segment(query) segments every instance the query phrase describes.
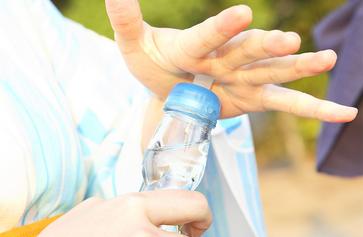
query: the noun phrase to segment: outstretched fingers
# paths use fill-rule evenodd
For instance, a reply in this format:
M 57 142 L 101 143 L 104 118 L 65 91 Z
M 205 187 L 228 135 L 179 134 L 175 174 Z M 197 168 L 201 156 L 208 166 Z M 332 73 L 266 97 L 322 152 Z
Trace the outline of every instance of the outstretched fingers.
M 204 57 L 224 44 L 247 27 L 252 22 L 252 12 L 250 8 L 243 5 L 239 5 L 227 9 L 215 16 L 207 19 L 207 20 L 191 28 L 182 31 L 176 39 L 176 42 L 184 54 L 193 58 L 199 58 Z
M 334 67 L 337 57 L 334 51 L 330 50 L 325 50 L 314 53 L 306 53 L 298 55 L 292 55 L 264 60 L 244 66 L 229 75 L 232 81 L 233 80 L 237 79 L 245 82 L 251 85 L 257 86 L 265 84 L 276 84 L 289 82 L 306 77 L 317 75 L 330 70 Z
M 356 116 L 358 112 L 356 108 L 340 105 L 336 103 L 316 98 L 308 94 L 294 90 L 273 85 L 265 85 L 261 97 L 261 103 L 265 110 L 276 110 L 291 113 L 299 116 L 318 119 L 323 121 L 330 122 L 349 122 L 353 120 Z
M 244 65 L 252 63 L 264 59 L 289 55 L 295 53 L 299 50 L 301 42 L 299 35 L 293 32 L 283 32 L 278 30 L 266 31 L 257 29 L 253 29 L 242 33 L 234 38 L 234 39 L 221 49 L 221 55 L 218 56 L 218 61 L 224 65 L 230 70 L 232 70 Z

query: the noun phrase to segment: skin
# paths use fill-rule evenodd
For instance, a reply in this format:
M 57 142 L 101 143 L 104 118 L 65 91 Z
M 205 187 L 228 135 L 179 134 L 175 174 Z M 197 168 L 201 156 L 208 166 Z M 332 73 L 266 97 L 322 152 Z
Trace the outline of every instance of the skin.
M 329 122 L 348 122 L 354 119 L 358 112 L 356 108 L 344 106 L 328 101 L 319 99 L 305 93 L 275 85 L 323 73 L 334 67 L 337 57 L 334 51 L 329 50 L 299 54 L 295 54 L 300 48 L 301 40 L 298 34 L 293 32 L 283 32 L 278 30 L 266 31 L 256 29 L 246 30 L 252 19 L 252 12 L 249 7 L 242 5 L 231 7 L 197 25 L 185 30 L 152 27 L 143 21 L 138 0 L 106 0 L 106 5 L 111 24 L 115 32 L 115 39 L 130 70 L 136 78 L 154 93 L 154 97 L 150 103 L 144 124 L 142 144 L 143 150 L 147 145 L 162 114 L 162 108 L 164 100 L 173 86 L 180 82 L 191 82 L 196 74 L 205 74 L 214 78 L 215 82 L 212 88 L 219 98 L 222 104 L 221 117 L 225 118 L 244 114 L 250 112 L 268 111 L 273 110 L 291 113 L 302 117 L 313 118 Z
M 212 88 L 222 102 L 222 118 L 240 115 L 250 112 L 274 110 L 287 112 L 300 116 L 332 122 L 349 122 L 357 116 L 357 109 L 318 99 L 305 93 L 281 87 L 276 84 L 297 80 L 309 76 L 317 75 L 332 69 L 338 56 L 331 50 L 299 54 L 294 54 L 299 50 L 301 42 L 300 37 L 294 32 L 251 30 L 246 30 L 252 19 L 252 12 L 249 7 L 242 5 L 232 7 L 196 26 L 183 30 L 152 27 L 143 21 L 138 0 L 106 0 L 106 5 L 111 24 L 115 32 L 115 39 L 130 70 L 138 80 L 151 90 L 155 94 L 146 113 L 147 120 L 144 126 L 144 145 L 147 142 L 160 116 L 163 101 L 173 86 L 180 82 L 191 82 L 194 74 L 204 74 L 214 77 L 215 82 Z M 40 237 L 75 236 L 103 236 L 154 237 L 183 236 L 173 233 L 167 233 L 157 228 L 163 224 L 184 224 L 187 236 L 198 237 L 210 226 L 211 216 L 206 199 L 200 193 L 184 191 L 153 191 L 155 192 L 130 194 L 107 201 L 96 199 L 87 200 L 70 211 L 43 231 Z
M 193 74 L 205 74 L 213 77 L 216 81 L 212 89 L 218 96 L 222 104 L 222 118 L 235 116 L 251 112 L 273 110 L 282 111 L 306 117 L 332 122 L 347 122 L 353 120 L 357 113 L 357 109 L 340 105 L 327 101 L 318 99 L 304 93 L 273 85 L 296 80 L 301 78 L 320 74 L 333 68 L 337 58 L 336 54 L 331 50 L 293 55 L 299 50 L 301 42 L 299 35 L 293 32 L 284 32 L 276 30 L 268 31 L 254 29 L 246 30 L 252 19 L 252 12 L 249 7 L 242 5 L 231 7 L 197 25 L 185 30 L 181 30 L 152 27 L 143 21 L 139 5 L 137 0 L 106 0 L 107 11 L 114 31 L 116 41 L 130 70 L 136 78 L 152 91 L 158 99 L 163 100 L 174 85 L 180 82 L 190 82 L 193 78 Z
M 89 237 L 99 237 L 101 236 L 110 237 L 187 237 L 185 235 L 181 235 L 164 231 L 157 227 L 161 225 L 185 225 L 185 231 L 189 236 L 198 237 L 211 225 L 212 218 L 207 201 L 203 195 L 197 192 L 173 190 L 166 190 L 162 191 L 158 191 L 128 194 L 108 201 L 96 198 L 92 198 L 85 201 L 70 211 L 48 226 L 38 237 L 62 237 L 66 236 Z

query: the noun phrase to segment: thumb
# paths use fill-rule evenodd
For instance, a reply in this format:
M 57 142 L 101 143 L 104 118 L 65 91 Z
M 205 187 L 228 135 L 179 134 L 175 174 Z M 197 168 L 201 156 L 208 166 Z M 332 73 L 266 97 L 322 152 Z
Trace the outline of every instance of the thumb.
M 122 49 L 126 49 L 132 47 L 133 44 L 137 43 L 143 33 L 143 22 L 142 15 L 139 4 L 138 0 L 105 0 L 107 13 L 111 23 L 112 27 L 115 32 L 115 36 L 119 42 Z

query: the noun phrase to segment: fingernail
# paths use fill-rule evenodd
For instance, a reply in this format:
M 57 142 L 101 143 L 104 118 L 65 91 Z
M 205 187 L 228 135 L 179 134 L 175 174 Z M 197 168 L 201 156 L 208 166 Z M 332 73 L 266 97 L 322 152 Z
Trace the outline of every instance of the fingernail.
M 350 110 L 349 115 L 352 119 L 350 120 L 353 120 L 357 117 L 358 113 L 359 112 L 357 108 L 351 107 Z
M 240 5 L 236 6 L 236 8 L 239 14 L 244 15 L 244 16 L 247 15 L 252 17 L 253 12 L 252 12 L 251 8 L 245 5 Z
M 286 41 L 292 42 L 299 41 L 300 43 L 301 39 L 300 37 L 297 33 L 293 32 L 285 32 L 285 37 Z
M 345 109 L 345 113 L 343 113 L 339 116 L 337 116 L 336 120 L 333 122 L 344 123 L 353 121 L 356 117 L 358 113 L 358 109 L 353 107 L 346 107 Z
M 325 53 L 323 54 L 330 56 L 328 57 L 332 57 L 337 58 L 337 54 L 335 53 L 336 52 L 330 49 L 328 49 L 321 52 Z
M 250 8 L 244 5 L 237 5 L 239 6 L 234 6 L 225 10 L 221 12 L 217 18 L 217 24 L 221 29 L 225 35 L 229 37 L 241 32 L 243 30 L 251 23 L 252 19 L 252 12 Z

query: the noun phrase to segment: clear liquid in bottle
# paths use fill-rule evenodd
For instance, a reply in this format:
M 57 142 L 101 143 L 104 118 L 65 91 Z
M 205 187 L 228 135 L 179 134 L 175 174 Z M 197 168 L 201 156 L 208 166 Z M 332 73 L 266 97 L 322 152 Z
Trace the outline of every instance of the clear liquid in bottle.
M 195 190 L 203 176 L 206 164 L 209 145 L 209 140 L 207 140 L 202 142 L 185 145 L 162 147 L 155 147 L 146 151 L 145 154 L 143 168 L 144 166 L 143 173 L 146 184 L 145 190 L 166 189 L 174 189 Z

